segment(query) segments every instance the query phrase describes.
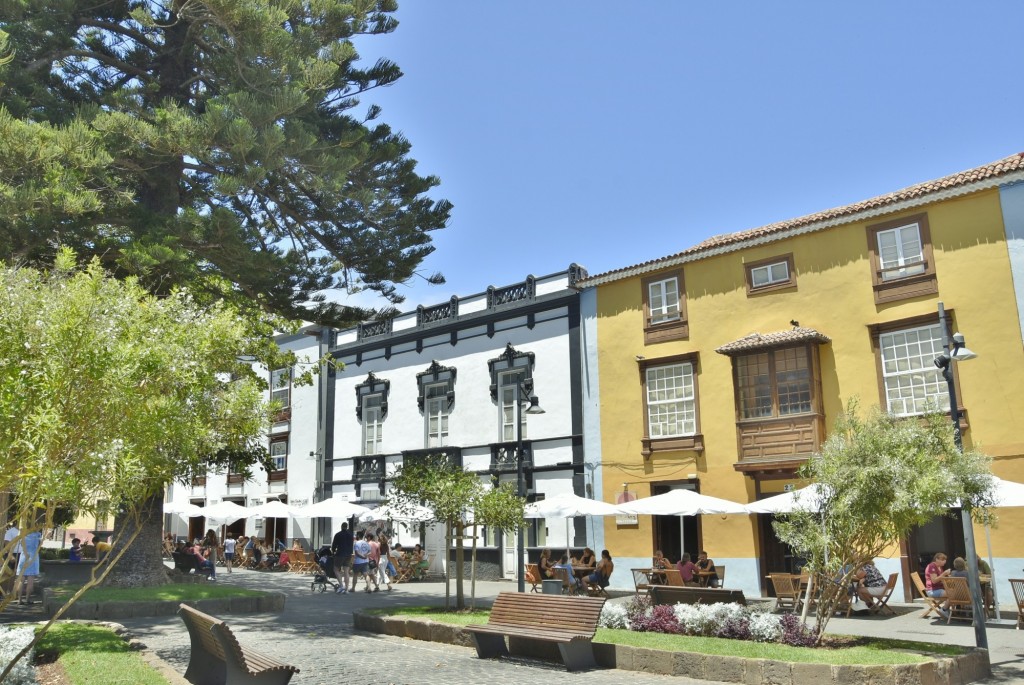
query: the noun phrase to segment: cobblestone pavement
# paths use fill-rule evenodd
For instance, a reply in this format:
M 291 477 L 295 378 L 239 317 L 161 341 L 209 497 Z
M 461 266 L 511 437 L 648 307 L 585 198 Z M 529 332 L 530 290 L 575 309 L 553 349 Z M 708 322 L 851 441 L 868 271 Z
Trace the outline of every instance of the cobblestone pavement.
M 560 664 L 523 659 L 479 660 L 473 649 L 354 631 L 351 611 L 359 608 L 433 605 L 443 605 L 445 588 L 443 582 L 408 583 L 396 586 L 394 592 L 358 593 L 343 595 L 310 593 L 309 576 L 236 570 L 231 576 L 220 568 L 217 582 L 246 588 L 283 591 L 288 595 L 285 610 L 278 614 L 255 614 L 223 615 L 243 644 L 303 669 L 291 681 L 296 685 L 360 685 L 365 682 L 379 685 L 488 684 L 568 678 L 574 683 L 615 685 L 639 678 L 653 685 L 715 685 L 710 681 L 606 669 L 568 675 Z M 975 636 L 971 625 L 961 622 L 950 624 L 920 617 L 921 606 L 892 603 L 899 615 L 832 619 L 828 633 L 899 638 L 947 644 L 973 645 Z M 994 676 L 982 682 L 986 685 L 1024 685 L 1024 633 L 1014 629 L 1016 614 L 1004 605 L 1002 625 L 989 624 L 987 630 Z M 178 617 L 130 619 L 122 623 L 141 641 L 180 674 L 185 671 L 190 653 L 186 629 Z M 0 615 L 0 623 L 42 620 L 41 604 L 28 606 L 11 606 Z M 487 605 L 500 591 L 510 591 L 515 585 L 507 582 L 478 582 L 476 597 Z M 465 583 L 468 603 L 469 582 Z
M 302 669 L 291 681 L 294 685 L 354 685 L 371 684 L 432 685 L 516 683 L 568 678 L 583 685 L 617 685 L 640 676 L 646 684 L 715 685 L 709 681 L 607 669 L 568 674 L 561 664 L 525 659 L 478 659 L 474 649 L 354 631 L 352 609 L 373 607 L 444 604 L 444 583 L 414 582 L 395 586 L 395 590 L 370 593 L 360 591 L 345 595 L 310 593 L 309 576 L 236 570 L 231 576 L 220 570 L 217 582 L 256 589 L 284 591 L 288 596 L 285 610 L 279 614 L 219 615 L 227 622 L 242 644 Z M 122 620 L 131 633 L 181 674 L 186 670 L 189 656 L 189 640 L 184 626 L 179 617 Z M 486 582 L 477 584 L 477 598 L 489 601 L 500 591 L 515 588 L 511 583 Z

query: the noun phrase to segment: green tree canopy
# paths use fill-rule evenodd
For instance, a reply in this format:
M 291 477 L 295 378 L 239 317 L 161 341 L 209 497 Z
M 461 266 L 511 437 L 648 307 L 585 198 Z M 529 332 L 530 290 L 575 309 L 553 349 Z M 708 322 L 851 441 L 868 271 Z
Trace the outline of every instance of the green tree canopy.
M 0 70 L 0 256 L 30 265 L 52 263 L 56 245 L 68 245 L 118 276 L 135 275 L 149 291 L 164 295 L 180 284 L 191 285 L 195 295 L 225 296 L 287 316 L 338 325 L 371 317 L 375 312 L 324 301 L 324 290 L 369 288 L 397 303 L 403 299 L 394 286 L 413 277 L 424 257 L 432 251 L 430 232 L 446 225 L 451 204 L 426 197 L 439 179 L 417 175 L 407 140 L 376 120 L 379 109 L 360 105 L 359 97 L 374 88 L 393 84 L 402 74 L 396 65 L 384 59 L 362 69 L 353 41 L 360 36 L 387 34 L 396 28 L 394 0 L 121 0 L 99 3 L 76 0 L 4 0 L 0 2 L 0 26 L 10 60 Z
M 823 582 L 817 609 L 816 631 L 820 639 L 838 603 L 846 598 L 846 589 L 859 567 L 881 555 L 916 528 L 964 503 L 970 503 L 977 521 L 992 521 L 993 485 L 988 458 L 972 450 L 961 454 L 954 444 L 951 422 L 945 415 L 933 414 L 920 418 L 898 418 L 874 408 L 865 418 L 858 415 L 857 403 L 851 402 L 824 444 L 821 453 L 808 460 L 801 472 L 801 477 L 824 487 L 820 512 L 797 511 L 774 523 L 778 537 L 807 559 L 807 570 L 835 582 Z
M 156 554 L 156 564 L 123 563 L 139 576 L 155 568 L 155 582 L 167 582 L 155 540 L 160 538 L 160 507 L 165 486 L 219 465 L 268 463 L 263 437 L 273 409 L 265 402 L 265 381 L 255 375 L 247 358 L 261 358 L 275 350 L 269 338 L 224 304 L 198 306 L 186 293 L 176 290 L 161 298 L 150 295 L 134 280 L 116 280 L 106 275 L 96 259 L 84 269 L 76 268 L 75 255 L 68 249 L 58 252 L 54 269 L 44 272 L 29 268 L 0 267 L 0 445 L 0 493 L 13 496 L 13 510 L 22 535 L 54 526 L 56 512 L 67 508 L 81 513 L 118 512 L 118 542 L 127 543 L 144 530 L 140 545 L 119 544 L 113 560 L 133 549 Z M 18 539 L 4 545 L 0 569 L 5 569 Z M 96 567 L 105 575 L 108 563 Z

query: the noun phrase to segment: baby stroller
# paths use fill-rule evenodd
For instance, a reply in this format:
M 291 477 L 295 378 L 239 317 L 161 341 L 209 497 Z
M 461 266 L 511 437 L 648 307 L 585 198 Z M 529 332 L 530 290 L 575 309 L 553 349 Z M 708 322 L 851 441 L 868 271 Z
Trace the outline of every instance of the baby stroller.
M 333 576 L 333 558 L 329 547 L 325 546 L 316 551 L 317 564 L 319 568 L 315 573 L 310 587 L 312 592 L 317 592 L 324 593 L 329 585 L 334 591 L 339 586 Z

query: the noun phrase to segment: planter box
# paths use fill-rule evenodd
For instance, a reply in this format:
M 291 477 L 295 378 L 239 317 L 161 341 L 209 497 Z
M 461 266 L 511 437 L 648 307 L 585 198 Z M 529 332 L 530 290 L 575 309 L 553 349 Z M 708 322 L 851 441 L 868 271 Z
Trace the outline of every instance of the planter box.
M 919 664 L 858 666 L 800 663 L 686 652 L 666 652 L 652 649 L 600 643 L 594 643 L 596 661 L 603 667 L 750 685 L 818 685 L 823 682 L 838 685 L 959 685 L 984 679 L 991 675 L 988 651 L 976 648 L 963 655 L 955 657 L 941 657 Z M 372 615 L 357 611 L 354 615 L 354 627 L 360 630 L 470 647 L 474 645 L 472 635 L 458 626 L 426 620 L 397 618 Z M 558 647 L 545 643 L 554 650 L 545 649 L 542 654 L 532 649 L 522 650 L 528 640 L 511 640 L 510 651 L 559 662 Z

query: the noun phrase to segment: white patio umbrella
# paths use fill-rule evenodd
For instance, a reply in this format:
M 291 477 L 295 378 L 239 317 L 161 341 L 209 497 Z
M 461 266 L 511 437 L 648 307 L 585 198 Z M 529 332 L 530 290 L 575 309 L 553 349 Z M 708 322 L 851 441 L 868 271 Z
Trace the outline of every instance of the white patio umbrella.
M 200 507 L 191 503 L 186 502 L 184 503 L 168 503 L 164 505 L 164 514 L 175 514 L 186 520 L 193 517 L 200 517 L 204 516 L 204 510 Z
M 435 513 L 427 507 L 418 505 L 411 510 L 399 509 L 390 505 L 381 505 L 360 515 L 358 520 L 363 523 L 388 520 L 403 522 L 425 522 L 435 520 Z
M 528 504 L 524 509 L 524 518 L 564 518 L 566 527 L 567 557 L 569 553 L 569 519 L 579 516 L 603 516 L 619 514 L 619 510 L 616 506 L 602 501 L 585 498 L 571 493 L 562 493 L 549 498 Z
M 328 499 L 297 509 L 295 515 L 300 517 L 323 518 L 339 518 L 346 519 L 367 513 L 371 509 L 348 501 L 336 495 Z
M 746 510 L 751 513 L 760 514 L 787 514 L 796 511 L 804 511 L 815 512 L 819 511 L 825 498 L 826 491 L 820 484 L 814 483 L 804 488 L 769 497 L 746 505 Z
M 624 514 L 660 515 L 669 516 L 691 516 L 703 514 L 748 514 L 747 509 L 741 504 L 732 501 L 700 494 L 692 490 L 684 489 L 674 489 L 660 495 L 634 500 L 630 502 L 617 505 L 617 510 Z M 681 539 L 682 545 L 685 548 L 685 539 Z
M 732 501 L 700 494 L 692 490 L 684 489 L 675 489 L 663 494 L 631 501 L 616 506 L 617 512 L 625 514 L 662 515 L 673 516 L 689 516 L 703 514 L 746 514 L 749 510 L 743 505 Z
M 255 516 L 260 516 L 266 518 L 289 518 L 296 517 L 297 509 L 289 506 L 279 500 L 271 500 L 261 505 L 246 508 L 250 517 Z
M 228 524 L 233 522 L 250 516 L 249 511 L 244 507 L 232 501 L 224 500 L 219 503 L 202 508 L 202 516 L 210 519 Z

